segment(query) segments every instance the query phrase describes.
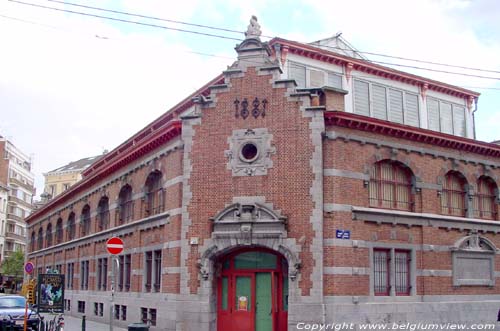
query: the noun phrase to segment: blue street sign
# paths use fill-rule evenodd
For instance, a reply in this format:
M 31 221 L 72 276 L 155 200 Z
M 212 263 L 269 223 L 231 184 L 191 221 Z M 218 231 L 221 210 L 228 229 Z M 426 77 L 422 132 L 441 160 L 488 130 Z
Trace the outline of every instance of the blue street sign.
M 350 230 L 336 230 L 336 238 L 339 239 L 350 239 Z

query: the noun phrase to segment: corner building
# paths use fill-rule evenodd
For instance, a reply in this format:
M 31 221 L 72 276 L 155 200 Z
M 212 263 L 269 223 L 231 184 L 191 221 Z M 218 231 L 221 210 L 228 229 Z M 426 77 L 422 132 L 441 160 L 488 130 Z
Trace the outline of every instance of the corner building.
M 500 243 L 497 207 L 500 146 L 473 140 L 473 113 L 478 93 L 377 65 L 363 59 L 332 52 L 327 43 L 311 46 L 277 38 L 263 44 L 257 35 L 250 34 L 236 49 L 239 59 L 223 73 L 85 170 L 84 179 L 29 217 L 29 257 L 41 273 L 47 266 L 66 274 L 66 306 L 68 313 L 103 322 L 108 321 L 112 262 L 105 248 L 106 239 L 119 235 L 126 246 L 119 258 L 112 315 L 116 326 L 147 320 L 153 330 L 285 331 L 297 329 L 297 322 L 335 323 L 450 322 L 493 322 L 500 302 L 498 247 Z

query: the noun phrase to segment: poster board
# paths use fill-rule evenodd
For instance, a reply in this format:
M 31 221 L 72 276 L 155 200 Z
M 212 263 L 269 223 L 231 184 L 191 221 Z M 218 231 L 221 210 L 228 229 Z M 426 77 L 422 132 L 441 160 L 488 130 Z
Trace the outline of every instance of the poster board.
M 38 313 L 64 313 L 64 288 L 65 284 L 64 279 L 64 275 L 60 274 L 38 274 L 37 299 L 37 309 Z

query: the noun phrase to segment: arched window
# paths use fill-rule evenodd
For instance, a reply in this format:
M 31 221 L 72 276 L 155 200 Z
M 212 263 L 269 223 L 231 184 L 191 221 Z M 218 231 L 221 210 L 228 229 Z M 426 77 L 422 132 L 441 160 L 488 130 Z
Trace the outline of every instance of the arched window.
M 465 216 L 466 207 L 465 198 L 466 194 L 465 187 L 466 181 L 464 177 L 459 173 L 455 171 L 451 171 L 446 174 L 445 179 L 443 183 L 443 187 L 441 197 L 441 212 L 444 214 L 456 216 Z
M 75 213 L 73 212 L 71 212 L 68 218 L 67 229 L 67 238 L 68 240 L 72 240 L 75 239 L 76 230 L 75 219 Z
M 496 184 L 492 178 L 485 176 L 481 176 L 478 181 L 477 186 L 477 192 L 475 196 L 474 203 L 474 217 L 486 219 L 490 219 L 497 220 L 497 198 L 498 189 Z
M 164 211 L 164 193 L 161 180 L 162 178 L 162 173 L 159 171 L 152 171 L 148 176 L 145 185 L 145 212 L 146 216 L 153 215 L 160 213 Z
M 121 188 L 119 195 L 117 212 L 118 220 L 118 224 L 123 224 L 133 218 L 133 208 L 132 191 L 132 187 L 127 184 Z
M 48 247 L 52 246 L 52 225 L 50 222 L 47 226 L 46 233 L 46 247 Z
M 40 228 L 38 233 L 37 244 L 38 244 L 37 247 L 39 250 L 42 249 L 43 249 L 43 230 L 44 229 Z
M 386 160 L 375 163 L 371 170 L 370 177 L 369 193 L 370 207 L 374 207 L 392 209 L 411 211 L 413 210 L 412 181 L 412 173 L 408 168 L 399 162 Z
M 107 229 L 109 225 L 109 201 L 108 197 L 104 196 L 100 200 L 98 204 L 97 213 L 97 231 L 101 231 Z
M 57 220 L 56 227 L 55 238 L 56 244 L 62 243 L 63 239 L 63 222 L 62 218 L 60 218 Z
M 89 205 L 85 205 L 82 210 L 82 212 L 80 218 L 81 232 L 80 230 L 81 236 L 85 236 L 89 234 L 90 234 L 91 219 L 90 212 L 90 207 Z
M 31 235 L 31 243 L 30 241 L 31 250 L 32 252 L 36 250 L 36 235 L 34 230 Z

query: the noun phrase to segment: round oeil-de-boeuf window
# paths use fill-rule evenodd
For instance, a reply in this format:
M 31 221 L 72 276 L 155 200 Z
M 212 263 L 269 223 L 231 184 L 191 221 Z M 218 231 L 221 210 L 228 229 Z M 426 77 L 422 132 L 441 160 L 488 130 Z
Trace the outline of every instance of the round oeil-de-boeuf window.
M 255 143 L 251 142 L 247 142 L 242 145 L 242 146 L 240 150 L 240 159 L 245 162 L 250 163 L 254 161 L 258 158 L 259 152 L 259 150 Z

